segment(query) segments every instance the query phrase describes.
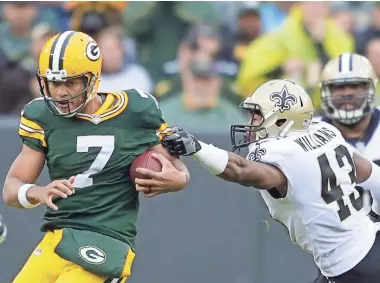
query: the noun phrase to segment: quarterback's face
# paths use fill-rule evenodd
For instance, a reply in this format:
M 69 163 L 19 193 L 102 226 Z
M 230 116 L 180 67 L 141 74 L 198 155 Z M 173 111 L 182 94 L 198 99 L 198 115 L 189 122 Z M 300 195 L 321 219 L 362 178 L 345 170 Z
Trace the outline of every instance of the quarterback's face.
M 83 78 L 73 78 L 68 80 L 65 82 L 58 82 L 48 81 L 48 89 L 51 96 L 52 100 L 56 102 L 55 104 L 62 112 L 66 112 L 70 109 L 75 109 L 84 103 L 85 99 L 83 95 L 77 95 L 83 92 L 85 86 L 84 85 Z M 64 103 L 59 103 L 59 101 L 65 101 Z
M 368 83 L 359 83 L 341 84 L 331 85 L 330 90 L 332 99 L 332 103 L 336 108 L 346 110 L 348 111 L 353 110 L 360 108 L 363 104 L 365 100 L 366 96 L 368 92 Z

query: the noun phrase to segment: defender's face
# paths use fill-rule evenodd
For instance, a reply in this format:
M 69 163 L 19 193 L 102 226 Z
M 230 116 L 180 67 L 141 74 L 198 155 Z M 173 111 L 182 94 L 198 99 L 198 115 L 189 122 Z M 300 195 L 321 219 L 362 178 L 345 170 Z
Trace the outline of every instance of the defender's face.
M 257 127 L 260 126 L 263 121 L 263 117 L 257 112 L 253 111 L 248 111 L 248 125 L 257 126 Z M 249 137 L 249 141 L 255 141 L 256 139 L 256 132 L 248 131 L 251 130 L 247 128 L 247 137 Z
M 65 113 L 77 108 L 85 102 L 85 95 L 78 95 L 83 92 L 85 87 L 83 78 L 73 78 L 68 80 L 65 82 L 60 82 L 48 81 L 48 91 L 52 99 L 57 107 L 61 112 Z
M 362 106 L 365 100 L 368 93 L 368 83 L 360 82 L 356 83 L 335 84 L 330 86 L 331 98 L 332 98 L 331 103 L 338 109 L 343 109 L 348 111 L 358 109 Z

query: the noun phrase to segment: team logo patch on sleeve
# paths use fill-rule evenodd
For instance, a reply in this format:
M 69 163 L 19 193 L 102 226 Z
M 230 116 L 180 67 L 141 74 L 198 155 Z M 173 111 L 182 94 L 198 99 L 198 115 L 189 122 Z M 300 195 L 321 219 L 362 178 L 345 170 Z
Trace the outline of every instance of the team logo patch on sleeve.
M 101 264 L 105 262 L 106 260 L 106 254 L 100 249 L 96 247 L 92 246 L 86 246 L 79 248 L 78 252 L 82 259 L 91 264 Z
M 291 105 L 295 105 L 297 101 L 297 98 L 293 95 L 288 92 L 286 85 L 285 85 L 281 91 L 282 92 L 275 92 L 270 95 L 270 100 L 274 102 L 276 107 L 279 107 L 279 109 L 281 113 L 285 111 L 290 109 Z

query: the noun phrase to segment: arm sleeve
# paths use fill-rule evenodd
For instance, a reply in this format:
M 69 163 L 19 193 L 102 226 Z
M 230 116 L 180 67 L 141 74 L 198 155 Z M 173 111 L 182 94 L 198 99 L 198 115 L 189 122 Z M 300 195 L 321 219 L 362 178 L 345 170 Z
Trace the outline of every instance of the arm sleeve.
M 153 142 L 152 146 L 159 144 L 161 140 L 165 135 L 171 131 L 170 127 L 166 122 L 163 116 L 158 103 L 156 99 L 149 93 L 145 91 L 137 90 L 138 94 L 137 96 L 140 104 L 138 113 L 140 122 L 139 121 L 140 126 L 144 131 L 146 136 L 150 136 L 149 139 L 154 141 Z
M 155 131 L 158 141 L 160 141 L 166 133 L 167 134 L 170 130 L 170 128 L 168 124 L 164 119 L 161 111 L 159 108 L 158 103 L 153 103 L 156 105 L 152 105 L 145 110 L 144 115 L 144 121 L 147 127 L 148 128 Z

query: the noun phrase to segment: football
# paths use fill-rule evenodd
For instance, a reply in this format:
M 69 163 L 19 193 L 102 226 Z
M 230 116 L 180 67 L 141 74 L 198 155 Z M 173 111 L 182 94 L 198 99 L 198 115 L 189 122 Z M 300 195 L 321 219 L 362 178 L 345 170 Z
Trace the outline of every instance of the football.
M 146 177 L 143 175 L 137 172 L 136 171 L 137 168 L 146 168 L 156 172 L 160 172 L 162 170 L 162 166 L 160 162 L 150 155 L 154 152 L 150 151 L 147 151 L 136 158 L 131 165 L 130 170 L 130 177 L 133 182 L 134 182 L 135 178 L 145 179 Z

